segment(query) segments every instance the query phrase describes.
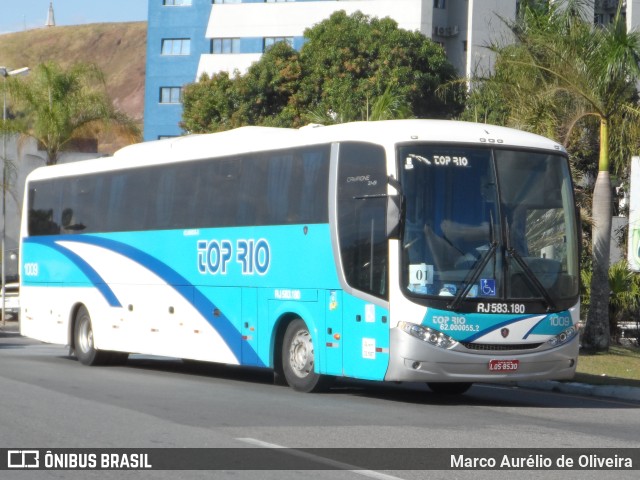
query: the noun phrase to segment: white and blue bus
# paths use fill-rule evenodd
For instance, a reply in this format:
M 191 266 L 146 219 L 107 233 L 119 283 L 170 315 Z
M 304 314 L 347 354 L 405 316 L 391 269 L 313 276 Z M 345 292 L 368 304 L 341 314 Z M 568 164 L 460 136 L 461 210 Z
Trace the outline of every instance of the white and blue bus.
M 383 381 L 425 382 L 436 392 L 462 393 L 473 383 L 572 378 L 578 358 L 579 280 L 578 229 L 568 158 L 562 146 L 548 139 L 506 128 L 453 121 L 403 120 L 286 129 L 247 127 L 221 133 L 168 139 L 125 147 L 112 157 L 36 169 L 27 180 L 21 236 L 21 333 L 42 341 L 69 345 L 83 365 L 115 363 L 134 353 L 270 368 L 297 391 L 316 391 L 334 376 Z

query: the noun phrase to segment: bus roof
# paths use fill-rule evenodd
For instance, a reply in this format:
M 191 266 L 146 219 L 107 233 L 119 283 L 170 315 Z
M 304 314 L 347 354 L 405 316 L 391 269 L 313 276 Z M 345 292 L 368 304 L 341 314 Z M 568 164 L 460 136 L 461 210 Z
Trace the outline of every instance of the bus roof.
M 37 169 L 29 176 L 29 180 L 59 176 L 77 175 L 157 164 L 225 156 L 340 141 L 355 141 L 375 143 L 390 148 L 397 143 L 436 141 L 470 144 L 491 144 L 566 152 L 563 146 L 558 143 L 544 137 L 514 129 L 484 124 L 456 121 L 411 119 L 368 122 L 354 122 L 329 126 L 311 125 L 297 129 L 250 126 L 213 134 L 190 135 L 130 145 L 116 152 L 113 157 L 106 157 Z

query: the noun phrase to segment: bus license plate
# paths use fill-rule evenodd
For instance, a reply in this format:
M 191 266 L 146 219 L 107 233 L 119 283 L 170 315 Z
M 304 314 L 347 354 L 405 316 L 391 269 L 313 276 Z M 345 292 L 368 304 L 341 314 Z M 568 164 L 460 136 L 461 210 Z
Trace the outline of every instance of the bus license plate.
M 518 370 L 519 366 L 519 360 L 489 360 L 489 372 L 514 372 Z

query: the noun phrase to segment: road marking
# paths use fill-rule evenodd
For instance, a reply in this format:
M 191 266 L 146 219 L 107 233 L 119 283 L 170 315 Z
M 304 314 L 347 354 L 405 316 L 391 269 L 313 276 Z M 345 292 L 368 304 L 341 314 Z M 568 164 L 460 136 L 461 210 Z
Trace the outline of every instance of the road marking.
M 380 480 L 404 480 L 399 477 L 394 476 L 371 470 L 365 470 L 359 469 L 356 466 L 336 461 L 284 446 L 271 443 L 252 438 L 236 438 L 236 440 L 264 448 L 287 449 L 290 454 L 316 462 L 325 464 L 330 467 L 352 472 L 359 475 Z

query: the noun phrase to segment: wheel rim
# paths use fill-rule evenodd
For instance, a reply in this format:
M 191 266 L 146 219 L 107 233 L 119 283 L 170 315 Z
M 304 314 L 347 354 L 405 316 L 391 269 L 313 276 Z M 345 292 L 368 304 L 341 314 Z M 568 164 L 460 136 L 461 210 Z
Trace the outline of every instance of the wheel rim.
M 93 334 L 90 322 L 86 320 L 81 321 L 79 332 L 78 341 L 78 345 L 83 352 L 89 352 L 93 347 Z
M 314 351 L 311 337 L 308 331 L 304 330 L 300 330 L 295 335 L 291 343 L 289 352 L 290 364 L 292 370 L 295 375 L 300 378 L 304 378 L 313 372 L 314 364 Z

